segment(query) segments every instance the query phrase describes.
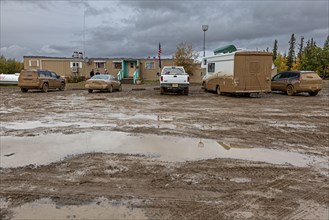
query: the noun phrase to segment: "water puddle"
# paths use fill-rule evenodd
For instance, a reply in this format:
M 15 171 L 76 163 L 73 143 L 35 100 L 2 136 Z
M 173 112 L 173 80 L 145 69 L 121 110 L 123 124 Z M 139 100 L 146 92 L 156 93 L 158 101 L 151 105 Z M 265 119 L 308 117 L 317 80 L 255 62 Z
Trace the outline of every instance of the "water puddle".
M 142 209 L 138 208 L 134 208 L 134 205 L 142 202 L 138 201 L 110 201 L 105 198 L 99 198 L 89 204 L 83 205 L 77 205 L 59 206 L 55 204 L 52 200 L 47 198 L 43 198 L 30 203 L 27 203 L 11 210 L 14 212 L 12 220 L 17 219 L 84 219 L 147 219 Z
M 25 166 L 31 164 L 39 165 L 48 164 L 63 159 L 69 155 L 98 152 L 109 153 L 117 153 L 141 155 L 145 155 L 155 160 L 176 162 L 191 161 L 206 159 L 223 158 L 227 158 L 266 162 L 274 164 L 289 164 L 301 167 L 320 163 L 325 164 L 326 158 L 294 152 L 281 151 L 277 150 L 260 148 L 252 148 L 248 146 L 239 146 L 208 139 L 187 138 L 168 136 L 146 135 L 133 135 L 128 133 L 109 131 L 95 131 L 93 132 L 65 135 L 52 134 L 29 137 L 21 137 L 5 136 L 1 137 L 1 158 L 0 163 L 1 167 L 14 167 Z M 3 155 L 11 155 L 10 157 Z
M 63 127 L 74 126 L 82 128 L 97 127 L 112 126 L 113 128 L 114 124 L 102 124 L 98 123 L 82 122 L 62 122 L 54 121 L 48 122 L 50 121 L 45 122 L 39 121 L 25 121 L 23 122 L 11 122 L 1 126 L 1 128 L 18 130 L 22 130 L 40 128 L 44 128 Z

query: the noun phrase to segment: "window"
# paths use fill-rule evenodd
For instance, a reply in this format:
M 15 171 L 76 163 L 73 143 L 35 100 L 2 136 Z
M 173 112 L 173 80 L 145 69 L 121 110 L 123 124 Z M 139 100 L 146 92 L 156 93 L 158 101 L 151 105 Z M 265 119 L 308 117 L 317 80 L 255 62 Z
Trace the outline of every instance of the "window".
M 33 66 L 38 67 L 39 65 L 39 60 L 29 60 L 29 66 L 32 66 L 35 67 Z
M 95 68 L 97 69 L 101 68 L 105 68 L 105 62 L 95 62 Z
M 70 62 L 70 67 L 73 68 L 82 68 L 82 62 Z
M 134 68 L 134 63 L 132 61 L 130 64 L 130 68 Z
M 145 63 L 145 68 L 148 69 L 154 69 L 155 67 L 155 62 L 153 61 L 149 61 Z
M 215 72 L 215 63 L 208 63 L 208 72 L 212 73 Z
M 52 72 L 50 72 L 52 78 L 58 79 L 56 78 L 58 78 L 56 73 Z
M 114 65 L 115 70 L 116 69 L 120 69 L 121 71 L 122 67 L 122 63 L 120 62 L 115 62 Z
M 203 65 L 207 65 L 207 59 L 204 59 L 203 61 Z

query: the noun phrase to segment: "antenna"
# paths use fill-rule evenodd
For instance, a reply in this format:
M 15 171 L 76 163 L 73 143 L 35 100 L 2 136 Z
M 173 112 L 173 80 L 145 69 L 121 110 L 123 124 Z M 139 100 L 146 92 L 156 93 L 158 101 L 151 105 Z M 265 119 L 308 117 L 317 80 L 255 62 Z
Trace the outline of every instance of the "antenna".
M 83 22 L 83 57 L 85 57 L 86 56 L 85 51 L 85 10 L 86 12 L 85 8 L 85 4 L 84 3 L 84 7 Z

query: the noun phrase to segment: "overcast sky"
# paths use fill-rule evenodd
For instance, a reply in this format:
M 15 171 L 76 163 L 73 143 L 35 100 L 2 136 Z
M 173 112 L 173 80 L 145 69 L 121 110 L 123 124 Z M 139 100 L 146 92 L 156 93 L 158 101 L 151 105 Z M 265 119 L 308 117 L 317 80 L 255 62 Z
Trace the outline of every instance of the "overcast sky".
M 71 1 L 63 0 L 55 0 L 51 1 L 43 0 L 0 0 L 1 14 L 1 36 L 0 40 L 1 54 L 8 58 L 22 60 L 24 55 L 51 56 L 70 57 L 74 51 L 85 51 L 86 57 L 124 57 L 137 58 L 157 56 L 159 41 L 162 46 L 162 57 L 172 57 L 178 44 L 184 42 L 192 43 L 194 49 L 203 57 L 203 36 L 202 25 L 206 24 L 210 26 L 206 34 L 206 45 L 207 55 L 211 55 L 214 49 L 230 44 L 234 44 L 239 48 L 254 50 L 272 50 L 276 38 L 280 52 L 287 52 L 290 36 L 294 32 L 298 44 L 302 35 L 307 40 L 313 37 L 321 48 L 328 34 L 329 18 L 329 7 L 328 0 L 277 0 L 273 1 L 263 0 L 250 1 L 246 0 L 218 0 L 206 1 L 198 0 L 194 1 L 184 0 L 132 0 L 128 1 L 100 0 Z

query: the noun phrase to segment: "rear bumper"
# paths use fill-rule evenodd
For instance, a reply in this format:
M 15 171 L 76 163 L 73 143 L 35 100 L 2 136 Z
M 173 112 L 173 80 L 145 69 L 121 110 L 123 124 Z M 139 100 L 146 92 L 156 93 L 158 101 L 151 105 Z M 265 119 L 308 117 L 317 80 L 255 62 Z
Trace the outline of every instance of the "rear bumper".
M 298 92 L 316 92 L 321 90 L 322 88 L 322 84 L 320 85 L 321 84 L 316 84 L 314 85 L 306 85 L 308 86 L 300 85 L 296 86 L 295 91 Z
M 18 87 L 28 89 L 41 89 L 43 84 L 44 83 L 36 83 L 26 84 L 22 84 L 18 83 Z
M 169 91 L 181 91 L 185 90 L 189 88 L 189 84 L 183 84 L 167 83 L 163 83 L 159 85 L 161 86 L 159 87 L 166 89 L 167 91 L 171 90 Z
M 108 89 L 108 86 L 106 85 L 92 85 L 86 84 L 85 87 L 87 89 L 100 90 L 104 90 Z

